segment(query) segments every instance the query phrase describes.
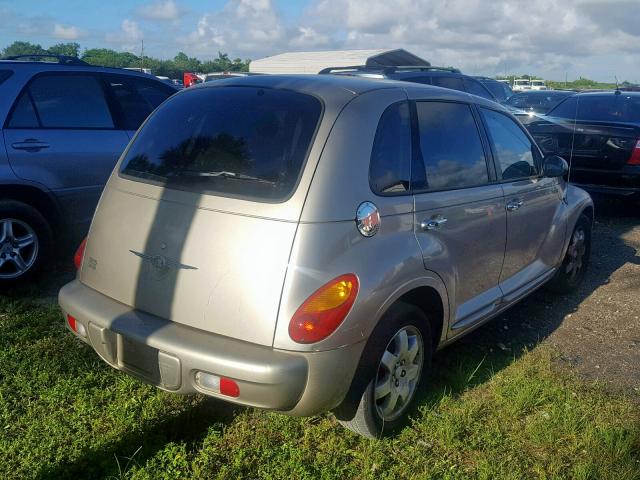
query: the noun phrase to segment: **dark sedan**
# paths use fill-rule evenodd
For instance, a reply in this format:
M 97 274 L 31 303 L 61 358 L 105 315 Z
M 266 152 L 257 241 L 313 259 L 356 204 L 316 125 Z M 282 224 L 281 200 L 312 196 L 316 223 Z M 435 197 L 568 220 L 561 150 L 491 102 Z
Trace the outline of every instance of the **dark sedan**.
M 568 97 L 547 114 L 526 126 L 546 154 L 557 154 L 572 162 L 571 181 L 594 193 L 640 197 L 640 92 L 629 92 L 611 91 L 578 94 Z

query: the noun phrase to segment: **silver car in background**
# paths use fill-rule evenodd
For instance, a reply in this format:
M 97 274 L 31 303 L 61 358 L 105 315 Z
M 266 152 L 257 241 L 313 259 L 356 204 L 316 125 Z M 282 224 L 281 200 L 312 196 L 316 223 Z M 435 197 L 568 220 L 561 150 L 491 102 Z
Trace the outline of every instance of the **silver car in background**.
M 112 366 L 168 391 L 185 394 L 199 392 L 233 402 L 304 417 L 332 409 L 343 424 L 364 436 L 375 437 L 398 430 L 417 403 L 417 392 L 426 386 L 432 354 L 490 319 L 545 283 L 565 292 L 576 286 L 584 276 L 589 255 L 593 205 L 587 193 L 564 182 L 568 164 L 559 157 L 544 158 L 532 138 L 501 105 L 462 92 L 410 83 L 324 75 L 320 76 L 257 76 L 214 82 L 183 91 L 166 101 L 143 125 L 122 156 L 103 193 L 87 239 L 77 253 L 78 278 L 60 290 L 59 301 L 70 329 Z

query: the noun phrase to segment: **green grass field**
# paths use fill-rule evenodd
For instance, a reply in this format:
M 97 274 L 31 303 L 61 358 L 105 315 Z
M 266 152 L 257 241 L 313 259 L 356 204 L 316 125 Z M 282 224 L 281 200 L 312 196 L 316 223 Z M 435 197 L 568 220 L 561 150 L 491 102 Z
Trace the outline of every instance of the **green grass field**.
M 601 387 L 586 384 L 556 366 L 549 348 L 542 345 L 516 358 L 504 356 L 461 358 L 431 380 L 434 386 L 414 420 L 397 438 L 378 441 L 364 440 L 342 429 L 331 415 L 300 419 L 228 405 L 200 397 L 183 397 L 167 394 L 110 369 L 64 329 L 58 309 L 24 300 L 0 299 L 0 478 L 218 478 L 222 479 L 253 478 L 320 479 L 444 478 L 517 479 L 523 478 L 640 479 L 640 417 L 636 404 L 622 396 L 605 393 Z

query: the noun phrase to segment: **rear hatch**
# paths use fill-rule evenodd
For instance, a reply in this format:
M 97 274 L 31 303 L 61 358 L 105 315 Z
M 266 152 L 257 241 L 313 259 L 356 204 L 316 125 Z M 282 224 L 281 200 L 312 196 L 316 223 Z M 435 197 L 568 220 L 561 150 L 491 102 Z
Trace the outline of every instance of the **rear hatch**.
M 567 159 L 572 158 L 572 167 L 579 169 L 616 170 L 623 168 L 630 159 L 640 136 L 640 97 L 631 97 L 624 95 L 616 95 L 612 94 L 593 96 L 586 95 L 570 97 L 549 113 L 548 118 L 532 123 L 527 126 L 545 154 L 557 154 Z
M 80 279 L 88 286 L 122 303 L 139 310 L 192 327 L 264 345 L 271 345 L 286 268 L 308 184 L 301 180 L 313 144 L 322 113 L 321 103 L 313 96 L 286 90 L 228 86 L 184 91 L 163 104 L 137 134 L 107 186 L 93 221 L 86 248 Z

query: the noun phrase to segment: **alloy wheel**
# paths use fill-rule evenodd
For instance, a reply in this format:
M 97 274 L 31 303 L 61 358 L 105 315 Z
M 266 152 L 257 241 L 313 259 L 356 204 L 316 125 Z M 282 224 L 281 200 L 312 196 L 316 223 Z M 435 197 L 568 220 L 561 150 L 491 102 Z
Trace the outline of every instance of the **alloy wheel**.
M 586 250 L 586 235 L 583 229 L 579 228 L 574 231 L 567 253 L 567 263 L 565 268 L 565 272 L 568 276 L 570 281 L 574 281 L 582 271 L 583 267 L 583 261 Z
M 38 238 L 33 228 L 23 221 L 11 218 L 0 219 L 0 279 L 15 279 L 26 273 L 35 263 L 38 255 L 39 245 Z
M 409 405 L 418 385 L 424 361 L 424 348 L 422 336 L 417 328 L 413 326 L 406 326 L 399 330 L 393 337 L 387 346 L 380 362 L 373 392 L 376 410 L 381 419 L 385 421 L 392 421 L 400 417 L 406 410 Z

